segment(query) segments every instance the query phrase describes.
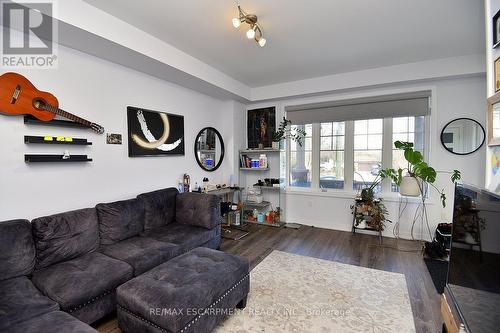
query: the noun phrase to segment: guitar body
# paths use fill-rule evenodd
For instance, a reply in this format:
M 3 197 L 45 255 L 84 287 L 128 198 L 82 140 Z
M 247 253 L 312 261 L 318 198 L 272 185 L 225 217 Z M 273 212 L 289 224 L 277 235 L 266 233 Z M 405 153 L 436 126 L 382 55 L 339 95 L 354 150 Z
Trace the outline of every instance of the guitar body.
M 39 107 L 40 104 L 49 104 L 57 108 L 59 105 L 57 98 L 52 94 L 47 92 L 39 91 L 30 81 L 20 74 L 9 72 L 0 76 L 0 113 L 8 115 L 31 115 L 42 121 L 49 121 L 54 119 L 55 113 L 44 110 Z

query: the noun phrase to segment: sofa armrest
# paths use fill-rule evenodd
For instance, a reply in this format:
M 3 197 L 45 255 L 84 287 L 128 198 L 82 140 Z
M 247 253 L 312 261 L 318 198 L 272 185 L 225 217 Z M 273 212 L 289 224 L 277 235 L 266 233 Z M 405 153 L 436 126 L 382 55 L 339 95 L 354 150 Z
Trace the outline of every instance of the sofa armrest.
M 182 193 L 177 195 L 176 200 L 176 222 L 183 224 L 202 227 L 208 229 L 212 229 L 219 226 L 221 223 L 220 202 L 220 198 L 215 195 L 195 193 Z

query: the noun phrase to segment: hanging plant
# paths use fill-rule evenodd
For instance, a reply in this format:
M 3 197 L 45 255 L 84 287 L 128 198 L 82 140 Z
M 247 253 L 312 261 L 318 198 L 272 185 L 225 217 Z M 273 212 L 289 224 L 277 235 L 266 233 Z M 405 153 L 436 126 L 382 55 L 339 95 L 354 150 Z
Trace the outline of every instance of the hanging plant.
M 285 139 L 289 138 L 297 143 L 301 148 L 306 134 L 305 130 L 297 128 L 293 129 L 291 127 L 292 123 L 284 117 L 279 126 L 278 130 L 273 134 L 273 142 L 279 142 Z

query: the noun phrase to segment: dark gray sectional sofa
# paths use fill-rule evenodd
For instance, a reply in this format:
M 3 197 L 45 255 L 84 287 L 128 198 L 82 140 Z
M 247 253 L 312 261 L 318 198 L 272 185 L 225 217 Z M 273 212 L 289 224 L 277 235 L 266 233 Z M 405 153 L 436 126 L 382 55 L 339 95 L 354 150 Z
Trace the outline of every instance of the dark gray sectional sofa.
M 0 332 L 45 332 L 44 327 L 51 327 L 46 331 L 69 332 L 95 332 L 87 323 L 91 323 L 116 310 L 116 288 L 127 281 L 177 256 L 198 247 L 207 247 L 217 249 L 220 245 L 220 202 L 217 196 L 192 193 L 179 194 L 175 187 L 139 195 L 133 199 L 109 203 L 101 203 L 94 207 L 34 219 L 31 224 L 25 220 L 0 222 Z

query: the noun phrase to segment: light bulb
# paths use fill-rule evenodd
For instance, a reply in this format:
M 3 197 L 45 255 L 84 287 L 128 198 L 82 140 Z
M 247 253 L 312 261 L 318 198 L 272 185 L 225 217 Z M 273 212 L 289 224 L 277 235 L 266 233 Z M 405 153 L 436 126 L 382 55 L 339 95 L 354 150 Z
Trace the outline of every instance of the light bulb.
M 259 45 L 262 47 L 264 47 L 265 46 L 267 41 L 266 40 L 264 37 L 261 37 L 258 41 Z
M 234 18 L 232 19 L 232 23 L 234 27 L 234 28 L 238 28 L 240 26 L 241 22 L 239 18 Z
M 246 35 L 248 39 L 252 39 L 255 38 L 255 34 L 256 34 L 254 29 L 252 28 L 250 29 L 246 32 Z

